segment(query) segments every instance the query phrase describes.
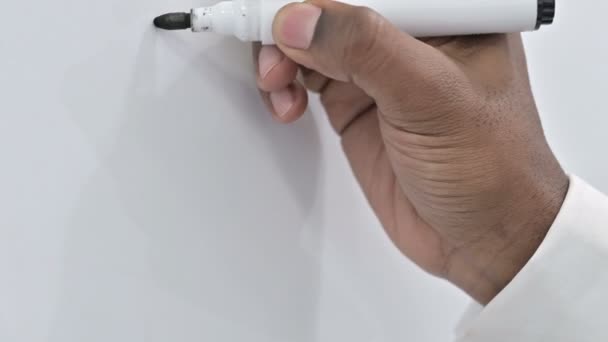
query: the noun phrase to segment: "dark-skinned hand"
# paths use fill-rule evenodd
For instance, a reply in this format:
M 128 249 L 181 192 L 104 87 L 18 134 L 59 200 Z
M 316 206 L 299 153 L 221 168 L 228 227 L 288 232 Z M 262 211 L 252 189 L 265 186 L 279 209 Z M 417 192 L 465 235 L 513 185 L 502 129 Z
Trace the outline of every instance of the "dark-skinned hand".
M 441 38 L 418 40 L 400 31 L 372 10 L 328 0 L 315 0 L 305 3 L 291 4 L 282 9 L 275 19 L 273 31 L 277 46 L 255 46 L 254 52 L 258 67 L 258 82 L 263 98 L 274 118 L 281 123 L 290 123 L 302 115 L 307 107 L 307 89 L 319 93 L 330 123 L 341 137 L 344 151 L 369 202 L 391 239 L 402 252 L 426 271 L 452 282 L 482 304 L 487 303 L 510 282 L 532 256 L 544 238 L 563 202 L 568 186 L 568 179 L 546 142 L 530 87 L 522 41 L 519 34 Z M 295 80 L 299 68 L 303 75 L 303 83 Z

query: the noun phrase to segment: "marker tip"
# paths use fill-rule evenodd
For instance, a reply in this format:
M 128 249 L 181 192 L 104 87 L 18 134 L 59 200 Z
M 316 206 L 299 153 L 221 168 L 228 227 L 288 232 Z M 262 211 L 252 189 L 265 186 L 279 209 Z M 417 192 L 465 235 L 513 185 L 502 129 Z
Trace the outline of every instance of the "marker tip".
M 153 21 L 154 25 L 159 28 L 167 30 L 178 30 L 187 29 L 191 27 L 191 17 L 190 13 L 177 12 L 179 13 L 169 13 L 156 17 Z

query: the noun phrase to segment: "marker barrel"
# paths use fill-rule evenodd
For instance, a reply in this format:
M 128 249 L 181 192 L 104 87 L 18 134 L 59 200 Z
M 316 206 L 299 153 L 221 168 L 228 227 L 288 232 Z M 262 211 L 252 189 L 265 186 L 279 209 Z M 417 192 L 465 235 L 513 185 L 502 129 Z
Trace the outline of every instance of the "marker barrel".
M 372 8 L 402 30 L 414 36 L 420 37 L 520 32 L 537 30 L 540 26 L 552 23 L 555 11 L 555 0 L 404 0 L 400 1 L 390 0 L 346 0 L 350 4 Z M 192 9 L 192 30 L 196 32 L 215 32 L 228 35 L 233 35 L 244 41 L 260 41 L 265 44 L 273 44 L 272 23 L 275 16 L 282 7 L 294 1 L 278 0 L 235 0 L 220 2 L 214 6 Z

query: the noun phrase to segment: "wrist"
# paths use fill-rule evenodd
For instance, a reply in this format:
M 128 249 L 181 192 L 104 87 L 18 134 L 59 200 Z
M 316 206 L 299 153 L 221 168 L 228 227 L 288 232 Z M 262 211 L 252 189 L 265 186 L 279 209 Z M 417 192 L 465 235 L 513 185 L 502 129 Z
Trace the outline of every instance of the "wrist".
M 498 222 L 496 229 L 490 229 L 490 233 L 465 248 L 460 248 L 450 261 L 447 277 L 449 281 L 458 286 L 478 302 L 485 305 L 504 289 L 524 267 L 540 246 L 559 212 L 564 201 L 569 185 L 569 179 L 559 167 L 554 173 L 520 188 L 510 201 L 509 214 Z

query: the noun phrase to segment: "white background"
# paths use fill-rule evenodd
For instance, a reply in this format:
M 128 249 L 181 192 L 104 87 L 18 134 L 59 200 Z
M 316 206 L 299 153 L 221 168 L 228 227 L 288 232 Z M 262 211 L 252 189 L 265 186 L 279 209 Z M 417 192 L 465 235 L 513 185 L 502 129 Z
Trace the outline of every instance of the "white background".
M 318 108 L 290 128 L 273 123 L 262 107 L 254 86 L 249 47 L 230 39 L 154 30 L 149 22 L 157 14 L 202 4 L 184 0 L 31 1 L 5 0 L 0 35 L 0 341 L 43 342 L 278 341 L 302 342 L 333 341 L 448 341 L 468 298 L 445 282 L 427 276 L 399 255 L 383 234 L 351 176 L 336 139 Z M 608 191 L 608 158 L 604 152 L 606 119 L 605 84 L 608 57 L 603 26 L 608 3 L 592 0 L 560 1 L 556 26 L 526 36 L 533 85 L 549 138 L 564 166 L 602 189 Z

